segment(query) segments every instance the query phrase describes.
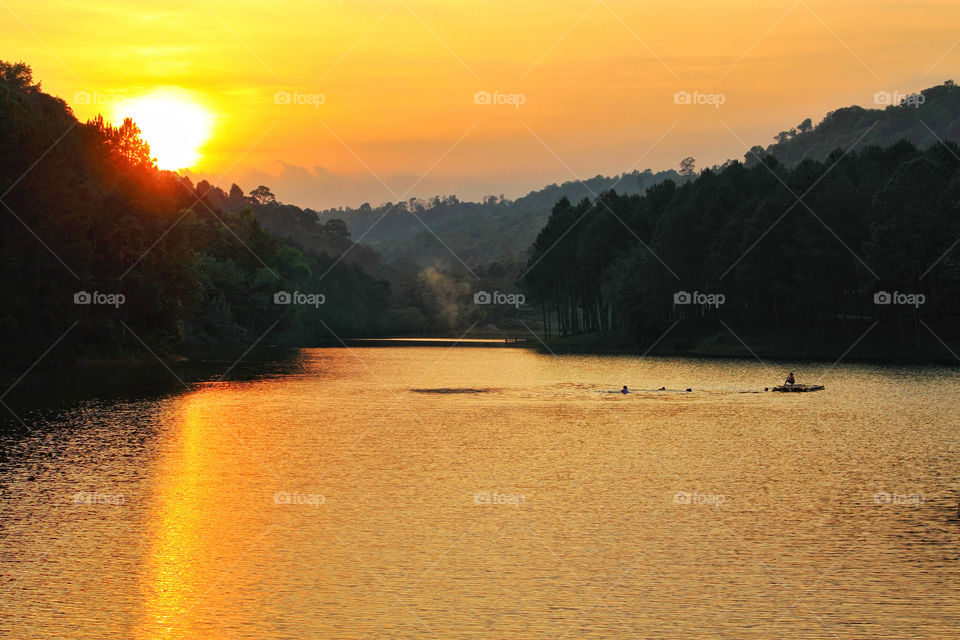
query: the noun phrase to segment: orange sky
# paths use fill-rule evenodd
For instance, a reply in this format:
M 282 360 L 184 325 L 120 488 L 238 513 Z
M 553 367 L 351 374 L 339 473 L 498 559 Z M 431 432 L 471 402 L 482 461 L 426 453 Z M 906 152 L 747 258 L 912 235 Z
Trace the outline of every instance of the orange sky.
M 694 155 L 700 167 L 743 155 L 743 144 L 769 143 L 774 133 L 848 103 L 872 106 L 876 91 L 909 91 L 960 77 L 960 3 L 945 0 L 907 2 L 849 0 L 841 3 L 808 0 L 705 2 L 598 0 L 492 3 L 475 1 L 378 0 L 241 3 L 216 0 L 59 2 L 0 0 L 0 59 L 28 61 L 45 90 L 65 98 L 82 120 L 100 111 L 112 118 L 142 96 L 160 90 L 176 93 L 212 115 L 212 132 L 191 169 L 225 187 L 237 180 L 247 191 L 261 182 L 270 185 L 282 200 L 317 207 L 456 193 L 463 199 L 502 193 L 512 197 L 549 183 L 633 169 L 676 167 L 682 156 Z M 677 91 L 722 96 L 723 105 L 674 103 Z M 505 104 L 476 104 L 475 93 L 498 94 Z M 88 104 L 78 104 L 77 95 L 92 96 Z

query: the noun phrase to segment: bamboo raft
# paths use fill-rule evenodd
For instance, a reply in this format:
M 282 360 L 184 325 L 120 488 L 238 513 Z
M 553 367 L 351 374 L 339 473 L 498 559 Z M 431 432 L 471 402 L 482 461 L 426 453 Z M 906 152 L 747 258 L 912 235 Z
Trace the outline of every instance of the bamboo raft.
M 794 384 L 792 385 L 782 385 L 771 388 L 771 391 L 778 392 L 812 392 L 826 389 L 823 385 L 799 384 Z

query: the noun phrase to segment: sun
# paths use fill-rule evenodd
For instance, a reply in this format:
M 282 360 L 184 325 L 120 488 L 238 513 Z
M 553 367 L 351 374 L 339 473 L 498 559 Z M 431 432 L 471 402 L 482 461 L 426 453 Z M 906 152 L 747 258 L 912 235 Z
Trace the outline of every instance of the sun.
M 141 131 L 142 138 L 149 144 L 151 156 L 156 158 L 158 168 L 173 170 L 192 168 L 201 156 L 201 148 L 212 135 L 214 116 L 189 93 L 172 89 L 159 89 L 149 94 L 124 101 L 116 106 L 115 113 L 118 122 L 127 117 L 132 118 Z

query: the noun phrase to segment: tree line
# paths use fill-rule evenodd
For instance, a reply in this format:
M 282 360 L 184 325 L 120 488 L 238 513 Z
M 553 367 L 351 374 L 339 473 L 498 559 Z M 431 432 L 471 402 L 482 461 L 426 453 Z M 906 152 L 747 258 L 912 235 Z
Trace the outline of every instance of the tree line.
M 43 92 L 25 63 L 0 63 L 0 337 L 0 354 L 12 362 L 35 357 L 56 341 L 75 355 L 190 349 L 195 346 L 265 343 L 314 344 L 343 337 L 389 335 L 460 335 L 465 331 L 527 335 L 531 327 L 551 335 L 616 334 L 649 343 L 675 323 L 691 336 L 708 335 L 721 319 L 751 333 L 832 335 L 858 331 L 876 319 L 900 343 L 917 339 L 927 327 L 948 338 L 957 335 L 959 267 L 953 243 L 959 238 L 957 148 L 952 142 L 922 149 L 909 142 L 807 159 L 792 167 L 760 149 L 744 163 L 732 161 L 696 174 L 694 158 L 684 158 L 679 172 L 643 172 L 551 186 L 514 201 L 491 197 L 480 203 L 463 203 L 452 197 L 348 210 L 313 211 L 282 203 L 262 184 L 247 193 L 236 184 L 227 191 L 157 168 L 134 122 L 77 121 L 66 103 Z M 956 88 L 950 83 L 924 92 L 926 109 L 941 122 L 954 122 Z M 516 292 L 520 285 L 539 318 L 512 306 L 474 304 L 473 296 L 481 291 Z M 789 146 L 816 134 L 827 140 L 837 118 L 831 115 L 815 129 L 805 121 L 782 143 Z M 875 304 L 872 295 L 883 292 L 923 295 L 923 305 Z M 350 232 L 387 214 L 367 237 L 389 253 L 354 242 Z M 122 305 L 77 303 L 82 292 L 124 296 Z M 676 303 L 675 295 L 722 294 L 724 303 Z M 890 122 L 914 122 L 914 105 L 888 107 Z M 425 232 L 419 216 L 454 249 L 456 256 Z M 283 293 L 315 295 L 302 304 L 275 299 Z M 536 237 L 525 257 L 519 246 Z
M 786 164 L 794 165 L 807 158 L 822 160 L 838 147 L 847 148 L 857 142 L 860 146 L 889 146 L 900 140 L 907 140 L 923 148 L 939 141 L 960 141 L 960 88 L 950 79 L 943 84 L 927 88 L 915 93 L 903 94 L 897 92 L 879 91 L 874 96 L 874 102 L 878 107 L 849 106 L 829 112 L 820 123 L 814 126 L 810 117 L 791 129 L 781 131 L 773 137 L 774 143 L 765 147 L 758 145 L 753 147 L 744 159 L 748 165 L 765 155 L 773 155 Z
M 473 304 L 477 291 L 513 290 L 523 263 L 515 259 L 472 261 L 469 270 L 430 260 L 419 262 L 403 251 L 387 260 L 372 247 L 355 242 L 344 219 L 283 203 L 263 184 L 246 193 L 235 183 L 227 192 L 203 179 L 196 184 L 178 173 L 158 169 L 134 121 L 127 120 L 116 126 L 99 117 L 80 123 L 63 100 L 44 93 L 27 64 L 0 62 L 0 252 L 0 355 L 8 365 L 31 361 L 56 343 L 60 355 L 81 359 L 146 354 L 146 350 L 171 354 L 212 347 L 269 344 L 311 345 L 335 343 L 341 338 L 393 335 L 460 335 L 468 328 L 493 334 L 504 330 L 527 331 L 517 320 L 517 309 Z
M 847 153 L 838 149 L 823 160 L 808 159 L 791 168 L 770 155 L 762 156 L 750 165 L 732 161 L 719 170 L 705 170 L 694 180 L 679 186 L 670 180 L 652 187 L 643 195 L 623 195 L 611 192 L 575 203 L 561 198 L 533 245 L 522 280 L 529 299 L 539 305 L 552 335 L 619 332 L 648 345 L 674 325 L 685 336 L 702 337 L 726 331 L 719 321 L 748 335 L 854 337 L 876 320 L 881 324 L 878 334 L 904 345 L 929 335 L 925 327 L 946 339 L 960 336 L 960 147 L 951 142 L 921 149 L 906 140 L 888 147 L 872 147 Z
M 302 342 L 380 333 L 392 300 L 390 283 L 365 271 L 357 262 L 338 259 L 353 244 L 342 223 L 314 224 L 314 231 L 326 241 L 311 247 L 293 246 L 263 228 L 248 206 L 225 207 L 208 183 L 195 184 L 173 172 L 158 170 L 134 122 L 127 120 L 117 127 L 98 117 L 84 123 L 78 122 L 65 102 L 43 92 L 26 64 L 0 62 L 0 303 L 0 350 L 8 362 L 34 358 L 59 339 L 62 352 L 78 357 L 219 345 L 250 345 L 262 338 L 266 343 Z M 284 304 L 282 293 L 322 294 L 323 304 Z

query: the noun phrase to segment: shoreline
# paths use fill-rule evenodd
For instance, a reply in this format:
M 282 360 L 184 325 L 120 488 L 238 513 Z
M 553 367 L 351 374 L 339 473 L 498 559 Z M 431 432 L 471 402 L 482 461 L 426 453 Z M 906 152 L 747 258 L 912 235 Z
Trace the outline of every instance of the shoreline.
M 108 372 L 112 375 L 160 368 L 212 370 L 234 366 L 259 366 L 292 362 L 302 349 L 405 348 L 495 348 L 528 349 L 545 354 L 572 355 L 622 356 L 787 362 L 853 363 L 898 366 L 960 366 L 960 359 L 938 343 L 939 352 L 913 347 L 905 352 L 872 343 L 852 348 L 837 341 L 812 347 L 788 345 L 780 341 L 756 340 L 748 350 L 738 343 L 703 340 L 687 345 L 677 341 L 652 348 L 611 336 L 582 335 L 570 338 L 508 337 L 488 336 L 413 336 L 346 339 L 342 342 L 334 340 L 304 345 L 261 345 L 249 351 L 240 346 L 180 350 L 158 357 L 148 353 L 71 358 L 52 358 L 32 363 L 22 360 L 7 360 L 0 368 L 0 389 L 5 388 L 29 372 L 54 373 L 59 376 L 100 371 Z
M 614 339 L 601 339 L 583 340 L 584 335 L 570 339 L 552 339 L 538 345 L 540 351 L 554 353 L 558 355 L 613 355 L 691 358 L 718 360 L 757 360 L 782 363 L 797 362 L 849 363 L 900 366 L 960 366 L 960 360 L 943 346 L 938 344 L 940 351 L 912 348 L 902 350 L 892 349 L 874 343 L 851 346 L 852 342 L 846 344 L 836 341 L 815 346 L 806 345 L 799 347 L 777 341 L 763 340 L 747 341 L 748 348 L 739 343 L 719 342 L 706 340 L 696 341 L 690 346 L 675 343 L 671 345 L 656 345 L 652 348 L 628 342 L 621 342 Z

